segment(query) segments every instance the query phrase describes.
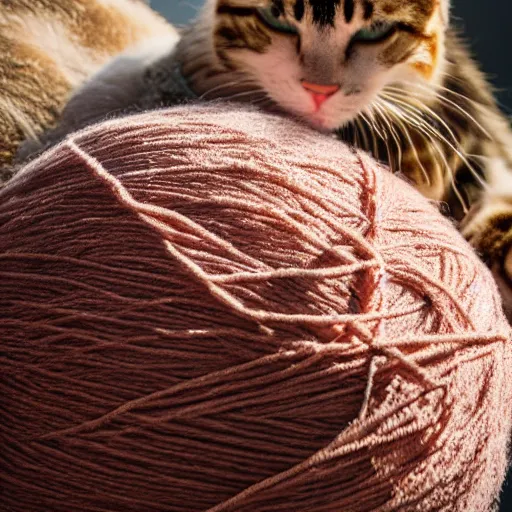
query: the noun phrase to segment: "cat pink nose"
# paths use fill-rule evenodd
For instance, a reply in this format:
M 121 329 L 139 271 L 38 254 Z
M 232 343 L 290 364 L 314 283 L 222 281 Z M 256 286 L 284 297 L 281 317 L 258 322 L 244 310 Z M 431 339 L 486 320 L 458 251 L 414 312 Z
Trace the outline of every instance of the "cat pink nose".
M 328 99 L 333 95 L 340 89 L 340 85 L 324 85 L 311 83 L 306 81 L 301 81 L 302 85 L 304 89 L 310 93 L 316 105 L 317 109 Z

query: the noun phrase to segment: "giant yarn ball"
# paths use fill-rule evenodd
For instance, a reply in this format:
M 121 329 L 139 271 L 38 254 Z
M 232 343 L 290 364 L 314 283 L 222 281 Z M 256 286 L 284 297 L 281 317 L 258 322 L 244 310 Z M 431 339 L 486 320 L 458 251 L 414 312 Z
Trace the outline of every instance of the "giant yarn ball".
M 78 132 L 27 165 L 0 193 L 0 400 L 2 512 L 322 512 L 413 511 L 488 512 L 497 498 L 505 474 L 512 401 L 511 328 L 505 320 L 496 287 L 489 272 L 448 221 L 416 191 L 364 154 L 295 122 L 247 108 L 214 105 L 182 107 L 108 121 Z

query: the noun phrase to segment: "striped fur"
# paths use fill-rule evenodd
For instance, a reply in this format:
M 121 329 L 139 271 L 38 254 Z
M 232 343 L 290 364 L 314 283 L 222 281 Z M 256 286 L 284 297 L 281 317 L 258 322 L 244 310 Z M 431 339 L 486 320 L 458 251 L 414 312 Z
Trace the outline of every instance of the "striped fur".
M 304 120 L 320 130 L 337 132 L 340 137 L 371 152 L 376 157 L 387 162 L 394 171 L 405 176 L 424 194 L 433 200 L 446 202 L 465 235 L 509 289 L 512 277 L 512 137 L 508 120 L 500 113 L 488 84 L 449 22 L 449 0 L 207 0 L 202 14 L 190 28 L 184 31 L 172 59 L 177 60 L 190 86 L 201 99 L 222 98 L 253 103 L 271 110 L 279 110 Z M 338 91 L 319 107 L 302 85 L 302 81 L 339 87 Z M 388 36 L 376 42 L 358 41 L 353 38 L 360 30 L 384 23 L 394 25 Z M 263 7 L 291 30 L 278 30 L 261 15 Z M 95 98 L 86 98 L 75 104 L 88 104 Z M 126 73 L 117 86 L 126 87 Z

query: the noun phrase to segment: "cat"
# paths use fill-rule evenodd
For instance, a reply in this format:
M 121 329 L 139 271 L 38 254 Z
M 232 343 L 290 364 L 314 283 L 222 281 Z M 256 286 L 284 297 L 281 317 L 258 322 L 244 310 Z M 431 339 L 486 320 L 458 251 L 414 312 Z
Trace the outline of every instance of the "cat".
M 39 134 L 53 125 L 72 91 L 103 66 L 111 58 L 127 48 L 153 37 L 177 37 L 176 30 L 141 0 L 0 0 L 0 186 L 12 173 L 12 161 L 22 139 L 28 136 L 35 140 Z
M 448 204 L 463 233 L 493 270 L 502 289 L 506 306 L 512 305 L 512 133 L 508 121 L 498 109 L 490 87 L 451 24 L 449 0 L 207 0 L 199 18 L 182 32 L 179 42 L 161 44 L 141 50 L 138 55 L 124 55 L 103 70 L 77 93 L 66 109 L 60 126 L 46 141 L 58 140 L 71 130 L 103 117 L 109 112 L 158 107 L 192 99 L 244 101 L 272 110 L 278 110 L 300 119 L 321 131 L 337 133 L 340 138 L 367 150 L 410 181 L 428 198 Z M 112 104 L 105 104 L 106 90 Z

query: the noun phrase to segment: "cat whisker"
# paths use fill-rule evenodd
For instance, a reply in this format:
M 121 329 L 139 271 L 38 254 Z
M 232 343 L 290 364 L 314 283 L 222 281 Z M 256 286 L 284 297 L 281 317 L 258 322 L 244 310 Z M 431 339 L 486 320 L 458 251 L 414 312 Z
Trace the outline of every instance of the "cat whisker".
M 437 90 L 425 85 L 408 81 L 403 81 L 403 83 L 421 90 L 419 91 L 406 91 L 410 95 L 414 95 L 421 99 L 427 98 L 429 94 L 434 94 L 435 98 L 446 107 L 455 109 L 474 124 L 483 134 L 491 140 L 493 140 L 493 136 L 488 132 L 476 118 L 455 102 L 443 95 Z M 446 87 L 438 85 L 436 88 L 445 92 L 450 93 L 476 106 L 480 106 L 480 104 L 461 94 L 457 93 Z M 393 90 L 402 94 L 405 93 L 403 89 L 386 86 L 386 89 Z
M 424 113 L 432 117 L 442 125 L 453 140 L 454 144 L 460 147 L 460 144 L 452 130 L 443 119 L 435 113 L 432 109 L 425 105 L 421 105 L 421 109 L 401 100 L 392 93 L 388 93 L 388 94 L 394 102 L 400 104 L 409 109 L 413 109 L 419 115 Z M 458 188 L 451 168 L 444 152 L 439 146 L 438 142 L 431 135 L 426 134 L 430 142 L 436 150 L 443 162 L 445 169 L 450 175 L 450 180 L 454 191 L 465 213 L 468 211 L 468 207 Z M 442 134 L 438 133 L 436 137 L 438 137 Z M 421 132 L 425 133 L 424 131 L 420 129 Z
M 364 142 L 360 139 L 360 129 L 358 124 L 354 122 L 351 125 L 353 136 L 353 143 L 356 147 L 366 149 L 362 146 Z
M 351 126 L 353 131 L 353 136 L 354 144 L 359 148 L 363 149 L 364 151 L 368 151 L 369 145 L 367 135 L 365 131 L 365 127 L 358 117 L 351 122 Z
M 256 85 L 253 79 L 241 79 L 228 82 L 224 82 L 217 86 L 210 89 L 198 97 L 201 100 L 206 99 L 206 97 L 216 92 L 220 91 L 224 89 L 231 89 L 236 86 L 243 85 Z
M 260 95 L 264 95 L 266 98 L 266 93 L 260 89 L 251 89 L 253 90 L 249 90 L 234 94 L 226 96 L 225 95 L 222 99 L 226 101 L 230 101 L 235 99 L 258 94 Z
M 390 92 L 385 91 L 384 97 L 396 103 L 404 106 L 413 110 L 418 113 L 419 116 L 426 114 L 437 121 L 447 132 L 453 140 L 454 144 L 459 144 L 459 142 L 453 131 L 445 121 L 433 110 L 425 104 L 422 104 L 418 107 L 400 99 L 404 96 L 399 97 L 395 94 Z
M 338 129 L 339 134 L 344 141 L 349 142 L 355 146 L 369 152 L 370 147 L 365 125 L 361 118 L 356 118 L 351 121 Z
M 383 121 L 386 125 L 395 143 L 396 148 L 397 152 L 398 172 L 401 172 L 401 164 L 403 156 L 401 142 L 398 134 L 397 134 L 392 122 L 389 118 L 386 110 L 379 101 L 375 101 L 373 105 L 375 109 L 379 112 L 381 117 Z
M 433 138 L 433 136 L 427 133 L 421 132 L 428 140 L 431 146 L 435 149 L 441 160 L 449 176 L 451 185 L 460 204 L 464 213 L 467 214 L 469 210 L 468 206 L 457 185 L 455 177 L 451 167 L 446 157 L 445 153 L 439 145 L 439 141 Z
M 264 97 L 256 100 L 252 100 L 248 102 L 252 105 L 261 105 L 264 107 L 268 105 L 271 105 L 273 100 L 272 99 L 268 97 Z
M 449 176 L 451 186 L 463 210 L 464 214 L 468 214 L 469 208 L 457 185 L 456 181 L 455 176 L 449 163 L 444 152 L 440 146 L 439 141 L 434 139 L 432 135 L 424 132 L 420 132 L 429 140 L 430 144 L 436 151 L 439 156 L 446 171 Z
M 423 175 L 428 186 L 431 187 L 432 185 L 429 173 L 425 168 L 415 146 L 410 133 L 407 127 L 408 121 L 404 116 L 402 110 L 397 106 L 382 99 L 379 100 L 384 102 L 384 106 L 388 112 L 390 116 L 394 119 L 409 144 L 414 156 L 415 160 L 417 161 Z
M 446 139 L 433 129 L 427 124 L 416 126 L 418 134 L 422 136 L 428 143 L 427 147 L 429 148 L 433 147 L 436 151 L 445 169 L 449 176 L 450 182 L 455 194 L 461 205 L 464 213 L 468 213 L 468 206 L 458 187 L 457 186 L 454 174 L 448 161 L 445 153 L 439 145 L 439 142 L 447 143 Z M 407 119 L 408 115 L 404 113 L 404 117 Z M 433 161 L 437 161 L 436 157 Z
M 360 113 L 359 115 L 362 120 L 364 123 L 368 128 L 371 135 L 369 150 L 372 152 L 375 158 L 379 158 L 379 153 L 377 144 L 375 138 L 375 128 L 371 120 L 366 117 L 364 113 Z
M 373 112 L 367 108 L 365 111 L 360 113 L 359 115 L 365 122 L 370 129 L 370 133 L 372 133 L 372 135 L 376 134 L 384 140 L 384 137 L 380 130 L 380 128 L 377 124 L 375 120 L 375 116 Z M 372 137 L 373 145 L 373 153 L 376 158 L 380 160 L 380 153 L 376 137 L 374 136 Z
M 368 138 L 367 130 L 367 126 L 360 118 L 356 118 L 355 121 L 358 131 L 360 130 L 364 145 L 364 149 L 367 151 L 370 151 L 370 142 Z
M 383 115 L 382 110 L 376 103 L 372 104 L 372 108 L 376 115 L 378 121 L 382 120 L 385 125 L 383 129 L 383 136 L 381 137 L 385 144 L 388 157 L 387 160 L 391 168 L 395 167 L 393 153 L 390 148 L 388 134 L 391 134 L 391 132 L 386 124 L 387 118 Z M 379 124 L 380 127 L 380 121 Z M 388 130 L 385 129 L 388 128 Z
M 185 1 L 187 2 L 181 1 L 180 3 L 181 5 L 193 10 L 196 14 L 201 11 L 201 7 L 191 2 Z
M 466 154 L 467 157 L 476 160 L 491 161 L 494 159 L 491 157 L 483 155 L 471 154 Z
M 400 102 L 406 111 L 401 110 L 407 117 L 413 121 L 415 127 L 419 130 L 429 132 L 440 141 L 448 146 L 460 159 L 467 167 L 480 184 L 485 188 L 487 185 L 478 172 L 466 157 L 458 141 L 454 144 L 450 142 L 450 140 L 437 130 L 434 129 L 430 124 L 426 122 L 415 112 L 413 107 L 405 102 Z M 393 98 L 388 98 L 389 102 L 394 103 L 400 110 L 400 106 L 395 104 L 395 102 Z M 428 115 L 428 111 L 424 113 Z

